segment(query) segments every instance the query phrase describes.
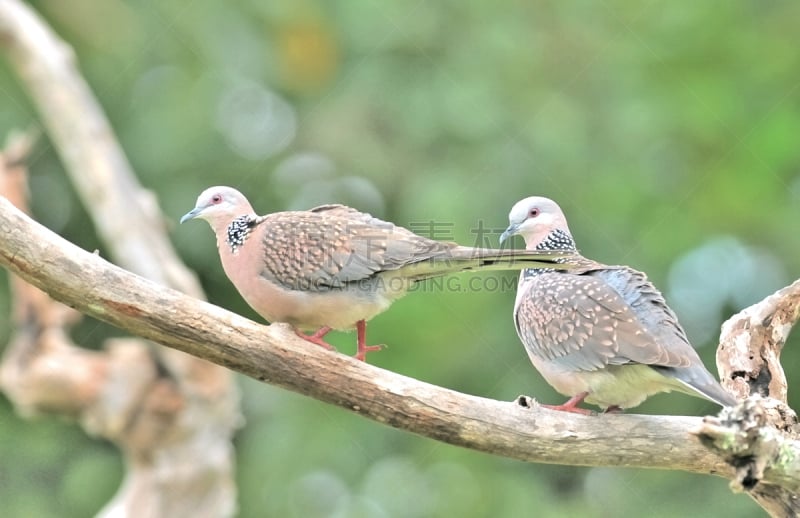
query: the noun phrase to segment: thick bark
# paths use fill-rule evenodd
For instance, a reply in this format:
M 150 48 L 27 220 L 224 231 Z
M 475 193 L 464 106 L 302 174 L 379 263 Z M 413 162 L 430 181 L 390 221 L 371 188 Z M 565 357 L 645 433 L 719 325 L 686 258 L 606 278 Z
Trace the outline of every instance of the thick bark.
M 800 516 L 800 470 L 797 414 L 787 404 L 788 385 L 786 376 L 780 362 L 780 355 L 792 328 L 800 316 L 800 280 L 736 314 L 723 324 L 717 356 L 717 363 L 723 385 L 741 397 L 753 396 L 744 404 L 723 412 L 719 419 L 707 418 L 697 432 L 702 441 L 725 458 L 736 470 L 731 486 L 734 490 L 746 491 L 773 516 Z

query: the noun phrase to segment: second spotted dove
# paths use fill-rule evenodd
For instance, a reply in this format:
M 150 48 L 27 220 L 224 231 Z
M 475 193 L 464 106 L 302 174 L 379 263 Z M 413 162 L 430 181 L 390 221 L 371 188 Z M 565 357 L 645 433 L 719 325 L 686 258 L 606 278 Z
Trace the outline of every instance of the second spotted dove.
M 652 394 L 674 390 L 705 398 L 724 406 L 734 405 L 736 401 L 706 369 L 665 299 L 643 273 L 626 266 L 609 266 L 579 256 L 562 209 L 554 201 L 541 197 L 529 197 L 515 204 L 509 215 L 510 225 L 501 237 L 501 242 L 514 235 L 522 235 L 529 251 L 568 251 L 577 254 L 570 261 L 575 267 L 567 271 L 536 267 L 521 271 L 514 311 L 514 320 L 517 332 L 533 364 L 549 384 L 570 399 L 562 405 L 546 407 L 572 412 L 589 413 L 576 405 L 585 401 L 613 411 L 637 406 Z
M 233 188 L 218 186 L 207 189 L 198 197 L 195 208 L 181 218 L 181 222 L 196 218 L 205 219 L 214 230 L 223 269 L 248 304 L 268 321 L 289 323 L 300 337 L 327 348 L 332 348 L 323 338 L 331 330 L 357 329 L 357 358 L 364 360 L 367 353 L 381 347 L 366 344 L 366 321 L 388 308 L 392 302 L 405 294 L 417 281 L 454 272 L 479 269 L 521 269 L 525 267 L 561 267 L 555 260 L 569 253 L 478 249 L 430 239 L 343 205 L 325 205 L 304 211 L 290 211 L 258 216 L 245 196 Z M 310 336 L 300 331 L 313 331 Z

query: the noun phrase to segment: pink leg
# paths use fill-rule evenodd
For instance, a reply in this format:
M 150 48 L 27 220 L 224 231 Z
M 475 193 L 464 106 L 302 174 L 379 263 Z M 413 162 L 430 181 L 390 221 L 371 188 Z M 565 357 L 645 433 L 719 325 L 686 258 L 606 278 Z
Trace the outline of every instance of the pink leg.
M 384 346 L 380 345 L 376 345 L 370 346 L 366 345 L 366 324 L 365 320 L 361 320 L 356 323 L 357 335 L 357 352 L 354 357 L 362 361 L 366 361 L 366 354 L 369 352 L 379 351 Z
M 564 403 L 560 405 L 551 405 L 541 404 L 540 406 L 554 410 L 581 414 L 586 415 L 590 415 L 594 412 L 590 410 L 581 408 L 576 405 L 580 404 L 585 399 L 589 392 L 582 392 L 574 396 Z
M 300 331 L 294 328 L 296 335 L 303 339 L 307 341 L 323 347 L 329 350 L 334 350 L 334 347 L 324 340 L 324 336 L 332 330 L 329 326 L 324 326 L 311 335 L 307 335 Z

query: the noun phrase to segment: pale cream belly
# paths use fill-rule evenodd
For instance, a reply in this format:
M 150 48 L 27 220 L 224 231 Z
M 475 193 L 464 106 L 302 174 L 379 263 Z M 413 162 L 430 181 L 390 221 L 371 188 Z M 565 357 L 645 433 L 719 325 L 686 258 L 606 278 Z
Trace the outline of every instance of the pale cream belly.
M 340 330 L 352 329 L 359 320 L 368 320 L 387 309 L 393 301 L 403 296 L 407 292 L 405 284 L 401 289 L 385 289 L 380 285 L 366 284 L 362 286 L 356 284 L 345 290 L 334 290 L 313 292 L 289 290 L 281 287 L 261 277 L 257 277 L 257 289 L 248 289 L 246 293 L 240 292 L 248 304 L 269 322 L 281 322 L 288 323 L 302 330 L 313 331 L 325 326 Z
M 604 408 L 615 406 L 622 408 L 631 408 L 640 404 L 651 395 L 674 390 L 692 394 L 681 382 L 663 375 L 646 365 L 609 366 L 596 371 L 569 371 L 550 362 L 531 357 L 532 362 L 548 383 L 560 393 L 569 397 L 585 392 L 589 394 L 585 399 L 586 403 L 594 404 Z

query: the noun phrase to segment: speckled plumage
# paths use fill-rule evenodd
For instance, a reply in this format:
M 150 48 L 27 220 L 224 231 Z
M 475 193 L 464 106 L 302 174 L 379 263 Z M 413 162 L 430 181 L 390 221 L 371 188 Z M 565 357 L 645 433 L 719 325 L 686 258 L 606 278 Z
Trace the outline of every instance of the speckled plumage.
M 207 189 L 199 197 L 195 208 L 182 218 L 182 222 L 196 217 L 207 220 L 216 234 L 219 253 L 224 270 L 245 300 L 269 322 L 287 322 L 297 329 L 318 331 L 306 339 L 327 346 L 322 338 L 329 329 L 358 329 L 359 358 L 364 357 L 365 322 L 389 307 L 393 301 L 405 294 L 414 282 L 439 275 L 474 269 L 521 269 L 527 266 L 565 268 L 555 261 L 570 254 L 512 250 L 489 250 L 460 246 L 455 243 L 436 241 L 343 205 L 325 205 L 305 211 L 289 211 L 257 216 L 246 198 L 234 188 L 218 186 Z
M 363 282 L 378 274 L 398 269 L 411 264 L 462 252 L 456 244 L 435 241 L 416 235 L 402 228 L 341 205 L 327 205 L 306 211 L 282 212 L 266 216 L 259 230 L 263 237 L 264 255 L 264 269 L 261 273 L 262 277 L 289 290 L 324 292 L 346 289 L 354 283 L 362 282 L 365 289 L 370 289 L 370 284 Z
M 733 405 L 735 401 L 706 369 L 662 295 L 647 279 L 644 273 L 625 266 L 609 266 L 578 256 L 569 261 L 574 267 L 568 272 L 539 267 L 521 272 L 514 312 L 515 326 L 533 364 L 556 390 L 573 398 L 560 409 L 576 411 L 575 406 L 582 399 L 605 408 L 629 408 L 637 405 L 654 393 L 675 390 L 701 396 L 723 405 Z M 557 204 L 550 199 L 531 197 L 516 204 L 509 217 L 511 224 L 504 237 L 516 234 L 524 235 L 528 250 L 576 250 L 564 216 Z

